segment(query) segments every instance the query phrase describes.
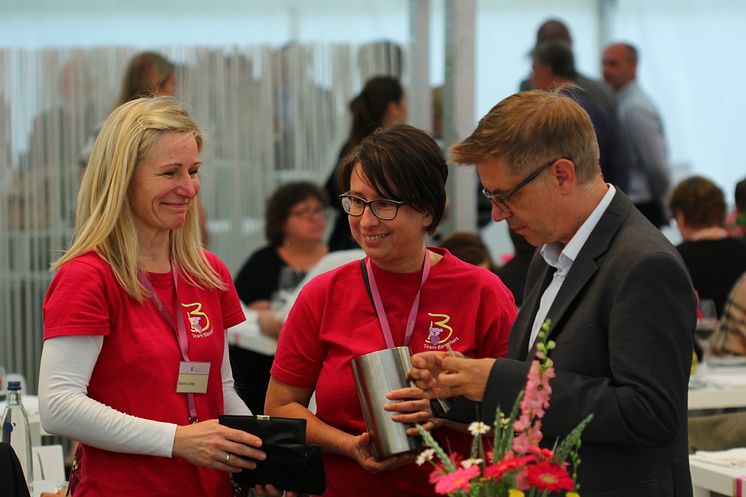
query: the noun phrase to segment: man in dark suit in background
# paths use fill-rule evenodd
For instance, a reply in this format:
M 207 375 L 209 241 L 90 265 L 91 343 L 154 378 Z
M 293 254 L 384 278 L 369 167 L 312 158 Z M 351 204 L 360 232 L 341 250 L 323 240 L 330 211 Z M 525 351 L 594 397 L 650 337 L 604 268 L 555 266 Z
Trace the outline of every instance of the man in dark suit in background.
M 600 164 L 604 180 L 625 192 L 628 190 L 629 176 L 629 159 L 625 142 L 617 119 L 600 105 L 581 87 L 569 89 L 566 93 L 578 103 L 589 115 L 593 124 L 600 153 Z M 531 81 L 535 89 L 550 90 L 561 86 L 574 85 L 577 74 L 572 50 L 567 43 L 560 41 L 548 41 L 537 45 L 533 52 Z
M 601 81 L 596 80 L 586 76 L 581 73 L 577 73 L 572 81 L 588 93 L 590 98 L 615 120 L 617 119 L 617 103 L 616 98 L 612 90 Z M 536 36 L 536 47 L 543 43 L 552 41 L 557 42 L 564 42 L 572 49 L 573 41 L 569 29 L 565 23 L 558 19 L 548 19 L 538 28 Z M 519 83 L 520 92 L 533 89 L 538 89 L 532 84 L 530 76 Z M 530 55 L 534 56 L 533 49 Z
M 598 147 L 591 120 L 578 104 L 560 92 L 530 91 L 507 97 L 483 117 L 474 133 L 450 151 L 456 163 L 475 163 L 485 190 L 493 201 L 493 220 L 507 220 L 509 227 L 539 249 L 528 272 L 524 302 L 510 335 L 507 359 L 468 359 L 427 352 L 413 356 L 412 378 L 432 397 L 457 397 L 447 417 L 469 422 L 478 406 L 482 420 L 492 424 L 497 406 L 509 411 L 526 380 L 536 336 L 545 319 L 552 320 L 548 338 L 557 344 L 550 354 L 556 369 L 551 404 L 542 422 L 546 443 L 566 435 L 591 412 L 595 417 L 584 431 L 578 480 L 583 497 L 610 497 L 636 495 L 676 497 L 693 495 L 687 457 L 687 386 L 692 357 L 692 335 L 696 319 L 695 293 L 681 259 L 668 241 L 635 209 L 630 201 L 600 176 Z

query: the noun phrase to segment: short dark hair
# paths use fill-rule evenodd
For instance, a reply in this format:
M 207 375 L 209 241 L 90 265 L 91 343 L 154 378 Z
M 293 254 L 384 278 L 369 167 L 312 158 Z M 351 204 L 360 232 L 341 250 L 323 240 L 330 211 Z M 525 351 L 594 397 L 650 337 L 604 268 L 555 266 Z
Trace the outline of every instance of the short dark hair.
M 535 48 L 532 53 L 533 57 L 542 64 L 550 67 L 554 75 L 563 78 L 573 80 L 577 77 L 577 72 L 575 68 L 574 57 L 571 47 L 566 41 L 554 40 L 540 43 Z
M 278 246 L 282 244 L 284 240 L 284 227 L 290 215 L 290 211 L 299 203 L 311 197 L 318 199 L 325 208 L 329 205 L 327 196 L 323 189 L 314 183 L 306 181 L 299 181 L 285 184 L 276 189 L 267 201 L 265 215 L 265 235 L 269 243 L 274 246 Z
M 427 132 L 408 125 L 399 124 L 380 129 L 368 136 L 348 155 L 342 159 L 337 175 L 337 179 L 339 191 L 345 192 L 349 191 L 352 173 L 356 165 L 360 164 L 363 173 L 374 189 L 383 197 L 408 201 L 408 205 L 418 211 L 430 214 L 433 220 L 427 230 L 430 235 L 434 233 L 443 215 L 446 198 L 445 185 L 448 174 L 448 170 L 442 151 L 431 135 Z
M 735 204 L 737 209 L 742 212 L 746 211 L 746 177 L 736 184 L 735 191 Z
M 551 40 L 563 40 L 568 43 L 572 43 L 571 36 L 568 28 L 564 22 L 558 19 L 548 19 L 540 26 L 537 32 L 536 41 L 537 45 L 543 42 Z
M 669 207 L 674 215 L 678 212 L 682 214 L 688 226 L 692 228 L 706 228 L 714 226 L 724 226 L 726 210 L 726 204 L 723 190 L 710 180 L 701 176 L 692 176 L 680 182 L 674 189 L 669 198 Z

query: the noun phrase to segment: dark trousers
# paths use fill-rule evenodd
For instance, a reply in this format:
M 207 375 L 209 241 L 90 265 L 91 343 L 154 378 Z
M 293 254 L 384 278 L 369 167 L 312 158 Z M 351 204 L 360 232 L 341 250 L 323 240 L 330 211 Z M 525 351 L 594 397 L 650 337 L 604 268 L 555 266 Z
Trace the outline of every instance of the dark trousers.
M 254 415 L 263 414 L 264 410 L 264 403 L 270 377 L 270 371 L 274 357 L 261 354 L 235 346 L 229 346 L 230 361 L 234 379 L 236 392 L 244 402 L 251 410 Z

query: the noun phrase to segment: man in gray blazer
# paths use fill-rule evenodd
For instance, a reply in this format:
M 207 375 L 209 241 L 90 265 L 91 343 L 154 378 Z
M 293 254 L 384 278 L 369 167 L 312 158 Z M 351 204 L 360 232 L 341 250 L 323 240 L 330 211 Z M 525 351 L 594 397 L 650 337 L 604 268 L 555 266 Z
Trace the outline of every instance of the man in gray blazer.
M 692 339 L 696 318 L 695 294 L 683 263 L 671 244 L 638 212 L 624 194 L 604 182 L 599 169 L 599 152 L 590 118 L 577 103 L 560 93 L 534 90 L 510 96 L 493 108 L 479 123 L 473 134 L 450 150 L 455 163 L 476 164 L 486 195 L 492 199 L 494 221 L 504 221 L 538 249 L 528 272 L 524 304 L 510 333 L 508 358 L 470 359 L 429 352 L 413 356 L 412 376 L 431 397 L 456 397 L 448 417 L 466 422 L 477 415 L 491 424 L 498 406 L 507 412 L 524 386 L 537 333 L 545 319 L 552 320 L 548 338 L 557 344 L 550 354 L 556 370 L 551 401 L 542 426 L 547 445 L 565 436 L 591 412 L 595 416 L 584 432 L 578 481 L 583 497 L 650 496 L 692 496 L 687 453 L 687 388 L 692 356 Z

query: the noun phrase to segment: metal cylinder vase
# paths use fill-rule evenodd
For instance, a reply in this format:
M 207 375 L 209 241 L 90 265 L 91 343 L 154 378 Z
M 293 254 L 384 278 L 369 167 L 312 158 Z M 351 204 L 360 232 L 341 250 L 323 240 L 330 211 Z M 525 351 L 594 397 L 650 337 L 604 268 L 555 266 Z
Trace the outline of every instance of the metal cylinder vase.
M 392 402 L 385 397 L 392 390 L 414 386 L 413 382 L 406 380 L 407 372 L 412 368 L 409 347 L 396 347 L 359 356 L 352 361 L 352 365 L 358 394 L 366 425 L 367 430 L 373 437 L 375 457 L 380 460 L 398 454 L 418 450 L 422 446 L 420 437 L 406 435 L 406 429 L 413 426 L 393 421 L 391 417 L 395 413 L 383 410 L 384 404 Z

